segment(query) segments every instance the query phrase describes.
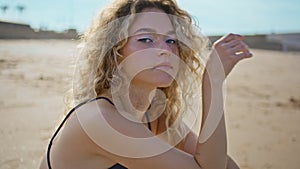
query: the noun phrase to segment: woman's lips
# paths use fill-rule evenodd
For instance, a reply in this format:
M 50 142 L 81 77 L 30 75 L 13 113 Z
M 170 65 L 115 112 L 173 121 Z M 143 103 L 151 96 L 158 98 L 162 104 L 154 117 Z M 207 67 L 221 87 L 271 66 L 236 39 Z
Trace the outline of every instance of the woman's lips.
M 169 64 L 162 64 L 155 66 L 153 69 L 165 71 L 170 71 L 168 70 L 174 69 L 172 68 L 174 67 Z

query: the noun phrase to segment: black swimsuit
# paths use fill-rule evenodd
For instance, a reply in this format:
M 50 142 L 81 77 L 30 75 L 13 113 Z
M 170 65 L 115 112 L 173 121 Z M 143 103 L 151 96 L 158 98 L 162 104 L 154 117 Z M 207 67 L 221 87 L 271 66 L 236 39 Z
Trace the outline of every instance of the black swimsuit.
M 105 97 L 99 97 L 89 100 L 86 101 L 79 104 L 70 110 L 70 111 L 63 120 L 55 132 L 50 140 L 49 145 L 48 143 L 47 156 L 47 161 L 48 169 L 52 169 L 50 161 L 50 152 L 52 145 L 53 141 L 66 121 L 70 116 L 73 112 L 81 106 L 87 103 L 98 100 L 103 99 L 107 101 L 111 104 L 114 105 L 112 101 L 109 99 Z M 110 169 L 127 169 L 127 168 L 123 166 L 118 163 L 109 168 Z M 146 112 L 146 119 L 148 123 L 148 127 L 150 131 L 151 130 L 151 126 L 149 120 L 148 114 Z

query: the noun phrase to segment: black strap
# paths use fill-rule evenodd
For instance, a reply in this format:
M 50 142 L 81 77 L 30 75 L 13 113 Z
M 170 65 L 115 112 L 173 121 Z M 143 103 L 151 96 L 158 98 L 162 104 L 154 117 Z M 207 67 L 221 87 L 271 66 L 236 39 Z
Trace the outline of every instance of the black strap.
M 149 119 L 148 112 L 146 112 L 145 115 L 147 121 L 148 127 L 149 130 L 152 131 L 151 128 L 151 124 Z
M 118 163 L 116 163 L 116 164 L 109 168 L 107 169 L 127 169 L 127 168 L 123 166 Z
M 79 104 L 70 110 L 70 111 L 63 120 L 55 132 L 50 140 L 49 145 L 48 143 L 47 155 L 47 159 L 48 169 L 52 169 L 50 159 L 50 151 L 54 140 L 57 135 L 63 126 L 66 121 L 70 116 L 73 112 L 81 106 L 87 103 L 101 99 L 103 99 L 107 101 L 111 104 L 114 105 L 112 101 L 109 99 L 105 97 L 96 97 L 98 98 L 94 98 L 83 102 Z

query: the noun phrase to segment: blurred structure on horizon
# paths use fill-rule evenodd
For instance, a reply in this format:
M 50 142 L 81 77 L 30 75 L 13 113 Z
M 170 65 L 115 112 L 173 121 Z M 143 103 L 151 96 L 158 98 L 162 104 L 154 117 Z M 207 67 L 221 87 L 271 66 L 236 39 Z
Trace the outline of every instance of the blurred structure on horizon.
M 30 27 L 31 26 L 27 24 L 8 22 L 4 21 L 0 21 L 0 39 L 78 39 L 79 35 L 76 29 L 69 29 L 62 32 L 58 32 L 46 30 L 35 30 Z M 269 34 L 263 35 L 265 34 L 253 35 L 246 35 L 245 38 L 246 43 L 252 48 L 272 50 L 285 51 L 300 51 L 300 32 L 298 33 L 274 34 Z M 212 43 L 222 36 L 209 36 L 209 38 Z
M 298 33 L 292 33 L 272 34 L 267 34 L 249 35 L 245 35 L 245 41 L 249 46 L 250 48 L 263 49 L 271 50 L 284 51 L 300 51 L 300 32 Z M 208 36 L 212 43 L 213 42 L 220 38 L 222 36 Z
M 283 51 L 288 51 L 295 48 L 296 49 L 300 49 L 300 33 L 296 34 L 296 33 L 294 34 L 273 34 L 269 35 L 266 37 L 268 41 L 280 43 Z
M 78 34 L 76 30 L 74 29 L 70 29 L 66 30 L 63 32 L 58 32 L 46 30 L 35 30 L 30 27 L 31 26 L 27 24 L 8 22 L 4 21 L 0 21 L 0 39 L 76 39 L 78 38 Z

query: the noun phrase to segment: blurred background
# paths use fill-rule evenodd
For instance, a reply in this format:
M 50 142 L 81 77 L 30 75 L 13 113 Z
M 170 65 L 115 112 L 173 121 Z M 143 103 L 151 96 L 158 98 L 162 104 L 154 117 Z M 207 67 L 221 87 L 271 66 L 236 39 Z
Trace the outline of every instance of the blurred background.
M 299 20 L 300 14 L 300 4 L 298 0 L 249 0 L 245 1 L 235 0 L 217 0 L 213 1 L 203 0 L 190 0 L 188 1 L 178 0 L 179 5 L 190 13 L 204 35 L 210 36 L 212 41 L 227 33 L 236 33 L 244 35 L 256 35 L 259 40 L 254 43 L 252 38 L 247 39 L 250 46 L 258 48 L 275 48 L 278 50 L 299 49 L 300 44 L 296 41 L 299 41 L 300 24 Z M 0 38 L 10 39 L 17 38 L 55 38 L 66 38 L 68 39 L 75 38 L 86 30 L 92 20 L 99 10 L 110 2 L 109 0 L 50 0 L 39 1 L 33 0 L 0 0 Z M 262 44 L 270 41 L 270 44 Z
M 242 1 L 238 0 L 216 0 L 212 1 L 204 0 L 192 0 L 186 1 L 182 0 L 178 0 L 179 5 L 184 9 L 190 12 L 195 19 L 197 19 L 199 25 L 207 35 L 221 35 L 230 32 L 234 32 L 242 34 L 261 34 L 298 32 L 300 28 L 299 18 L 300 14 L 300 6 L 298 0 L 246 0 Z M 109 0 L 45 0 L 41 1 L 31 0 L 0 0 L 0 8 L 1 12 L 0 19 L 4 21 L 10 21 L 28 24 L 34 29 L 62 31 L 69 29 L 75 29 L 79 32 L 84 31 L 95 14 L 104 6 L 110 2 Z
M 225 86 L 225 109 L 228 140 L 228 154 L 234 158 L 242 169 L 299 169 L 300 145 L 300 130 L 299 126 L 300 116 L 300 21 L 300 0 L 177 0 L 180 6 L 191 14 L 203 33 L 213 41 L 230 32 L 242 34 L 254 54 L 253 58 L 242 61 L 233 70 L 227 79 Z M 70 88 L 73 71 L 74 58 L 77 54 L 78 36 L 84 32 L 93 18 L 110 0 L 0 0 L 0 163 L 0 169 L 7 169 L 38 168 L 42 156 L 45 152 L 49 139 L 58 123 L 64 115 L 64 93 Z

